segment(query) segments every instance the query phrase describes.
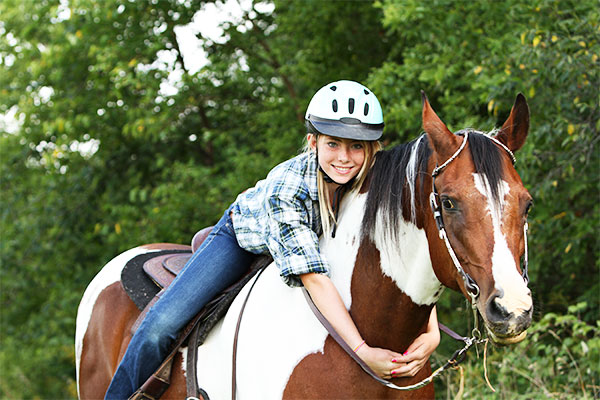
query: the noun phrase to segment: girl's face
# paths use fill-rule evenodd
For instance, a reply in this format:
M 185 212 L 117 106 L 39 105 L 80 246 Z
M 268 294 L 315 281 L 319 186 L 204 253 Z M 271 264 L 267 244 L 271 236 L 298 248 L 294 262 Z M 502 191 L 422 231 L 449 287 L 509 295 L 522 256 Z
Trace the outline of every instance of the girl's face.
M 340 184 L 345 184 L 357 175 L 361 169 L 365 159 L 365 151 L 362 142 L 357 140 L 345 139 L 338 138 L 325 135 L 319 135 L 317 142 L 316 136 L 312 134 L 308 134 L 307 139 L 311 148 L 318 151 L 318 161 L 321 167 L 331 179 Z

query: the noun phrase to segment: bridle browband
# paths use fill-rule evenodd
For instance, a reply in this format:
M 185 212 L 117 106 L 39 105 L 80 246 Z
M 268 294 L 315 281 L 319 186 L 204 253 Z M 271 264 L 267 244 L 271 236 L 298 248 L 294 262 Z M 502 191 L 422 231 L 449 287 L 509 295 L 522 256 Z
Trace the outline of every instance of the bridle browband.
M 430 196 L 430 204 L 439 234 L 440 239 L 444 240 L 446 247 L 456 269 L 463 281 L 465 289 L 471 298 L 471 304 L 476 314 L 476 301 L 480 293 L 479 287 L 473 278 L 464 270 L 449 241 L 443 220 L 441 206 L 438 200 L 440 196 L 436 187 L 435 182 L 436 177 L 453 161 L 457 158 L 466 146 L 469 133 L 474 131 L 469 130 L 464 133 L 464 137 L 462 143 L 454 154 L 440 166 L 436 166 L 432 172 L 432 190 Z M 528 254 L 527 237 L 528 225 L 525 221 L 524 228 L 524 235 L 525 247 L 522 275 L 526 285 L 529 281 L 528 272 Z M 514 166 L 516 159 L 512 151 L 505 145 L 494 137 L 483 135 L 505 150 L 510 157 Z M 477 318 L 475 315 L 475 325 L 477 325 Z

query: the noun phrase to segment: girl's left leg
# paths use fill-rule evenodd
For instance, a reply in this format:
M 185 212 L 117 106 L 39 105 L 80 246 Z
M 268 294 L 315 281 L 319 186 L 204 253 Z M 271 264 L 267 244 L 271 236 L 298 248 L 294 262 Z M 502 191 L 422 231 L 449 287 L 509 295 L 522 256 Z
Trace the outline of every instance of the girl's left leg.
M 224 289 L 239 279 L 248 269 L 253 259 L 253 255 L 239 247 L 228 212 L 224 216 L 215 226 L 204 242 L 188 262 L 182 271 L 150 310 L 133 337 L 106 393 L 105 399 L 126 399 L 137 390 L 158 367 L 167 355 L 171 345 L 182 328 L 211 300 Z

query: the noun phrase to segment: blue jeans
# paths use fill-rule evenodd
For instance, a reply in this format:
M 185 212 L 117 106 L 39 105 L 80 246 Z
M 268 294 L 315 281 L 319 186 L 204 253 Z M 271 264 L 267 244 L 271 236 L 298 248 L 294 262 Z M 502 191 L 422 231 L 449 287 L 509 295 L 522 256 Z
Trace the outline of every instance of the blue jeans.
M 241 248 L 237 241 L 228 209 L 198 250 L 193 255 L 184 268 L 151 309 L 133 336 L 105 395 L 105 400 L 127 399 L 146 381 L 165 359 L 171 346 L 178 334 L 193 317 L 211 300 L 224 289 L 235 282 L 248 270 L 254 255 Z

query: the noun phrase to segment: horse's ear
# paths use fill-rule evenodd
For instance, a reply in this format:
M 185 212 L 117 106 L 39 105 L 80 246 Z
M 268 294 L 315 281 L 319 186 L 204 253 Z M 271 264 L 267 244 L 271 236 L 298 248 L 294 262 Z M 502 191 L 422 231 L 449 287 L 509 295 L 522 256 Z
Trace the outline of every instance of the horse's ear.
M 512 108 L 509 116 L 496 136 L 496 138 L 507 146 L 510 150 L 514 152 L 520 149 L 524 145 L 529 129 L 529 107 L 523 94 L 519 93 Z
M 424 91 L 421 91 L 423 103 L 422 118 L 423 128 L 427 134 L 434 149 L 440 156 L 442 162 L 451 157 L 460 145 L 460 141 L 447 127 L 434 111 L 431 106 Z

